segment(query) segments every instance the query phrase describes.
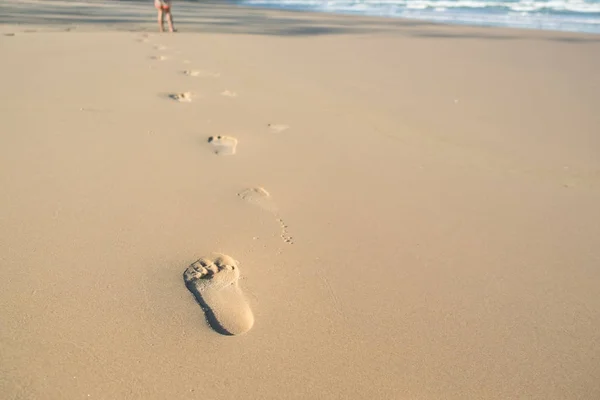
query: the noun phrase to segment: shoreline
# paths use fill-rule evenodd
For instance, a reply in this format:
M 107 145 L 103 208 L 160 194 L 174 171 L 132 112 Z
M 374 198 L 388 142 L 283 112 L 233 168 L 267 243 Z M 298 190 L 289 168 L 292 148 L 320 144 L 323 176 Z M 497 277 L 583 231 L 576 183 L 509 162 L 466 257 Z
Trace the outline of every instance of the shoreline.
M 547 14 L 519 15 L 514 11 L 510 14 L 488 14 L 458 10 L 449 14 L 437 13 L 430 9 L 416 10 L 404 9 L 401 15 L 378 15 L 375 11 L 369 12 L 362 12 L 338 10 L 316 10 L 307 5 L 287 6 L 283 3 L 270 5 L 264 4 L 245 4 L 235 0 L 230 0 L 235 4 L 246 7 L 295 12 L 307 12 L 345 16 L 362 16 L 379 18 L 412 20 L 444 25 L 459 26 L 482 27 L 502 28 L 551 32 L 566 32 L 599 35 L 600 31 L 596 24 L 592 24 L 586 21 L 587 14 L 556 14 L 551 16 Z M 505 21 L 509 18 L 521 18 L 518 23 Z
M 181 29 L 179 33 L 260 34 L 285 34 L 298 35 L 357 34 L 369 34 L 373 32 L 373 26 L 378 25 L 376 32 L 386 32 L 390 34 L 398 34 L 422 31 L 455 31 L 460 35 L 461 31 L 510 39 L 524 37 L 528 39 L 554 37 L 564 40 L 583 40 L 593 42 L 600 41 L 599 33 L 535 29 L 511 27 L 445 23 L 437 21 L 411 18 L 346 14 L 266 7 L 250 6 L 238 3 L 233 0 L 213 1 L 207 2 L 185 2 L 177 4 Z M 107 4 L 105 0 L 87 1 L 80 1 L 67 5 L 71 9 L 80 7 L 84 10 L 92 9 L 99 17 L 86 16 L 84 12 L 79 13 L 77 23 L 69 16 L 63 20 L 59 12 L 62 2 L 57 0 L 50 2 L 41 2 L 37 0 L 28 0 L 18 5 L 25 10 L 17 16 L 8 13 L 0 26 L 7 28 L 13 26 L 53 26 L 68 23 L 71 30 L 78 29 L 82 31 L 105 30 L 154 32 L 154 9 L 147 5 L 142 7 L 139 3 L 130 0 L 117 4 Z M 244 20 L 250 17 L 258 23 L 249 31 L 241 30 L 232 24 L 220 29 L 219 24 L 207 23 L 204 16 L 213 18 L 217 21 L 231 8 L 246 12 L 235 19 L 238 25 L 244 25 Z M 301 33 L 295 32 L 295 27 L 285 24 L 290 22 L 290 17 L 302 17 L 294 21 L 313 28 Z M 259 29 L 261 23 L 268 28 L 270 18 L 279 19 L 275 31 Z M 344 29 L 346 20 L 352 20 L 356 25 L 353 30 Z M 40 4 L 47 6 L 45 12 L 39 9 Z M 38 6 L 36 11 L 29 6 Z

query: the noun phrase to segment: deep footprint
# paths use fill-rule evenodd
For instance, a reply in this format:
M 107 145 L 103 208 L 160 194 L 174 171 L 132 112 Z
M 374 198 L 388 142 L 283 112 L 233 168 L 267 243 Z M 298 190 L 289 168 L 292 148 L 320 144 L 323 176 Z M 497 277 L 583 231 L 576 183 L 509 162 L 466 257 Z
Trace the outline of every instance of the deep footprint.
M 237 139 L 227 136 L 210 136 L 208 141 L 212 146 L 215 154 L 220 155 L 231 155 L 235 154 L 237 145 Z
M 219 255 L 215 258 L 201 258 L 187 268 L 183 275 L 186 286 L 193 294 L 205 313 L 207 321 L 212 328 L 217 332 L 224 335 L 238 335 L 249 331 L 254 323 L 254 316 L 238 283 L 240 277 L 238 262 L 226 255 Z

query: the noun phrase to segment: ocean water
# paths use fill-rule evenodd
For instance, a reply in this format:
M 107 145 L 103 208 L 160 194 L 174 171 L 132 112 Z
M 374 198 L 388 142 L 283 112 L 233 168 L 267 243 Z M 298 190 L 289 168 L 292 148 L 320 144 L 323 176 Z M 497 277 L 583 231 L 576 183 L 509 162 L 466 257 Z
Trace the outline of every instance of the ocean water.
M 363 15 L 410 18 L 446 23 L 551 30 L 595 33 L 600 34 L 600 0 L 243 0 L 239 3 L 252 6 Z

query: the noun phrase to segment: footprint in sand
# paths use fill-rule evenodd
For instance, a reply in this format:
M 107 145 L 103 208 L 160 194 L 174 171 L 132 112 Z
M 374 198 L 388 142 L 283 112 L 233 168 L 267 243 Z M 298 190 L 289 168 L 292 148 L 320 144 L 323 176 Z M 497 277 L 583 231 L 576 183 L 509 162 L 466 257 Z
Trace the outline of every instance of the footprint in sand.
M 159 55 L 157 56 L 153 56 L 151 57 L 152 59 L 160 61 L 164 61 L 168 59 L 168 57 L 163 55 Z
M 208 138 L 208 142 L 212 145 L 215 154 L 220 155 L 231 155 L 235 154 L 237 145 L 238 142 L 236 138 L 231 137 L 227 136 L 212 136 Z
M 220 76 L 220 73 L 216 73 L 208 71 L 198 70 L 184 70 L 183 73 L 184 74 L 188 76 L 195 77 L 200 77 L 215 78 Z
M 272 133 L 280 133 L 290 128 L 288 127 L 290 126 L 283 124 L 268 124 L 267 126 Z
M 183 276 L 186 286 L 193 294 L 203 310 L 207 321 L 212 328 L 219 333 L 226 335 L 238 335 L 249 331 L 254 323 L 254 316 L 238 283 L 240 275 L 238 262 L 226 255 L 219 255 L 214 258 L 202 258 L 191 264 L 185 271 Z
M 226 90 L 222 92 L 221 95 L 227 97 L 237 97 L 238 95 L 237 93 L 232 91 Z
M 238 197 L 249 203 L 257 206 L 271 213 L 276 217 L 281 229 L 280 236 L 285 243 L 294 244 L 293 239 L 289 234 L 287 225 L 283 219 L 278 216 L 278 210 L 269 193 L 263 187 L 253 187 L 245 189 L 238 193 Z
M 4 36 L 15 36 L 15 34 L 13 33 L 5 33 Z
M 161 51 L 163 51 L 167 49 L 167 47 L 163 45 L 158 45 L 154 46 L 154 49 Z
M 247 202 L 254 205 L 258 206 L 263 209 L 269 211 L 273 213 L 277 213 L 277 208 L 275 204 L 272 200 L 270 195 L 264 188 L 260 187 L 254 187 L 245 189 L 238 193 L 238 197 Z
M 169 94 L 168 97 L 179 102 L 191 102 L 192 100 L 193 94 L 190 92 L 184 92 L 182 93 L 177 93 Z

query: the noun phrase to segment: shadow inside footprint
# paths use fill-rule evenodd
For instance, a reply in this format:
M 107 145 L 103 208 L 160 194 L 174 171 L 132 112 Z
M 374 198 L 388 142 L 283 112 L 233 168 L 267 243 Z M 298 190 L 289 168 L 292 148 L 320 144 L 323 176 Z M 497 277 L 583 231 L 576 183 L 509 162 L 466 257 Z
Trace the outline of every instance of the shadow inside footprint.
M 168 95 L 168 97 L 179 102 L 191 102 L 193 96 L 191 92 L 185 92 L 181 93 L 173 93 Z
M 236 138 L 231 137 L 227 136 L 212 136 L 208 138 L 208 142 L 212 145 L 215 154 L 220 155 L 231 155 L 235 154 L 237 145 L 238 142 Z
M 234 336 L 234 334 L 226 330 L 219 322 L 214 312 L 210 307 L 204 300 L 200 292 L 196 292 L 194 286 L 186 282 L 186 287 L 194 294 L 194 298 L 205 314 L 206 320 L 210 327 L 218 333 L 223 335 L 230 336 Z
M 240 274 L 237 261 L 226 255 L 219 255 L 214 258 L 202 258 L 191 264 L 185 271 L 183 276 L 186 286 L 192 293 L 204 312 L 208 323 L 212 329 L 221 334 L 231 336 L 244 333 L 251 329 L 254 323 L 254 316 L 238 284 Z

